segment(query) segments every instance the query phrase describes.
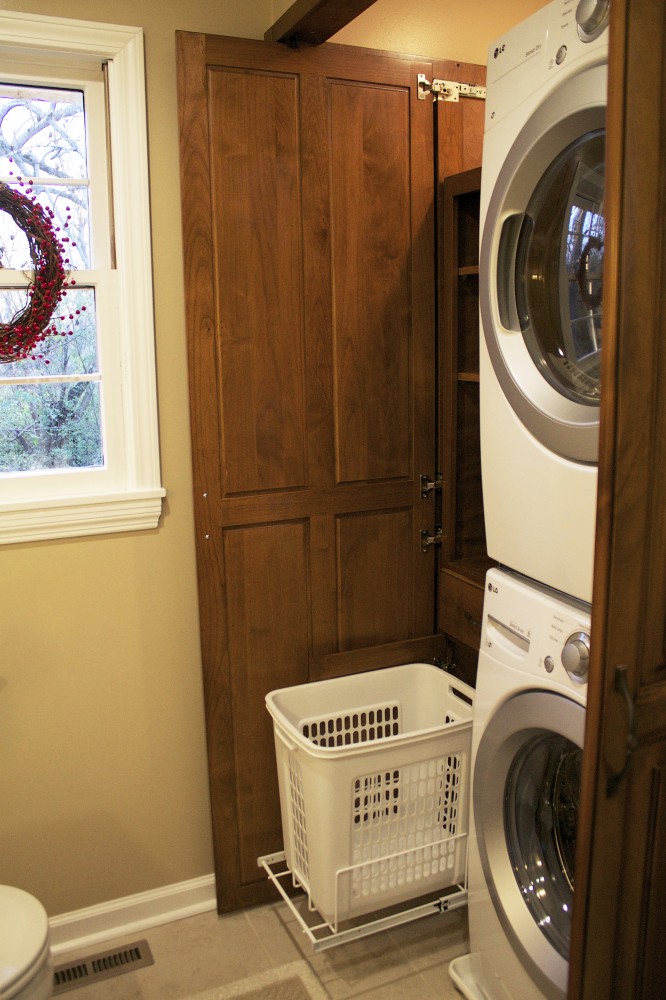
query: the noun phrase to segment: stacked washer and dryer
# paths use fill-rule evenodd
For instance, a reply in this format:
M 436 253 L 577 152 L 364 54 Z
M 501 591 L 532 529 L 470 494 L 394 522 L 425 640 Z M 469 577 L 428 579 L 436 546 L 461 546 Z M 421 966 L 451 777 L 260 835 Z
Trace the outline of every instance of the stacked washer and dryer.
M 451 978 L 469 1000 L 562 1000 L 566 998 L 580 776 L 584 730 L 595 531 L 600 385 L 605 148 L 609 0 L 555 0 L 492 45 L 489 51 L 481 194 L 480 297 L 481 460 L 488 555 L 499 564 L 487 574 L 472 737 L 472 783 L 468 869 L 470 953 L 450 964 Z

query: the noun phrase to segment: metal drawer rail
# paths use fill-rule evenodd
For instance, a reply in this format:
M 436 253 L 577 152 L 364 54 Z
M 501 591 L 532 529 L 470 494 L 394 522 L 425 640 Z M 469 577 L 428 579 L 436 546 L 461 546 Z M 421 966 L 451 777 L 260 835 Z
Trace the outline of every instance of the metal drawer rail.
M 456 909 L 467 904 L 467 887 L 461 883 L 449 886 L 444 892 L 413 900 L 345 922 L 337 927 L 323 919 L 316 909 L 310 905 L 308 897 L 287 865 L 284 852 L 258 857 L 257 863 L 265 872 L 295 917 L 311 944 L 315 953 L 354 940 L 424 917 Z

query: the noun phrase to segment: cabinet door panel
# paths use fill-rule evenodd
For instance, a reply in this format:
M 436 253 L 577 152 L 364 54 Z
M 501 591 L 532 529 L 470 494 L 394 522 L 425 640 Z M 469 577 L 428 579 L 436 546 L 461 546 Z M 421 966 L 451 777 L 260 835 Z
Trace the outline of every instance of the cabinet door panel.
M 254 525 L 225 530 L 223 542 L 227 622 L 233 625 L 228 628 L 232 718 L 236 744 L 241 751 L 236 758 L 241 878 L 251 882 L 256 876 L 256 860 L 259 853 L 281 849 L 281 831 L 275 769 L 270 765 L 274 754 L 272 729 L 268 722 L 264 696 L 275 687 L 308 681 L 308 548 L 307 525 L 301 521 L 267 525 Z
M 666 203 L 664 199 L 663 109 L 666 101 L 666 8 L 649 0 L 618 0 L 611 5 L 605 202 L 607 206 L 604 272 L 604 388 L 602 394 L 597 525 L 590 669 L 577 848 L 569 994 L 571 1000 L 656 1000 L 666 995 L 666 962 L 662 935 L 666 917 L 666 809 L 666 582 L 664 572 L 666 557 L 666 309 Z M 624 667 L 626 691 L 618 681 L 617 667 Z
M 211 124 L 210 165 L 211 200 L 215 223 L 215 282 L 217 314 L 217 369 L 220 381 L 220 445 L 222 449 L 223 493 L 227 495 L 262 490 L 303 487 L 306 483 L 304 348 L 302 276 L 302 210 L 300 196 L 298 90 L 296 77 L 268 73 L 241 73 L 211 69 L 208 76 L 209 111 Z
M 397 511 L 367 512 L 337 518 L 338 596 L 338 650 L 345 650 L 408 639 L 410 635 L 412 616 L 409 581 L 403 575 L 405 567 L 409 566 L 413 535 L 412 517 L 409 508 Z M 424 635 L 428 630 L 427 623 L 423 622 Z
M 410 93 L 404 89 L 335 83 L 330 87 L 332 148 L 331 152 L 332 252 L 337 462 L 337 482 L 360 482 L 409 477 L 412 470 L 412 407 L 410 375 L 413 343 L 410 265 L 411 245 L 409 111 Z

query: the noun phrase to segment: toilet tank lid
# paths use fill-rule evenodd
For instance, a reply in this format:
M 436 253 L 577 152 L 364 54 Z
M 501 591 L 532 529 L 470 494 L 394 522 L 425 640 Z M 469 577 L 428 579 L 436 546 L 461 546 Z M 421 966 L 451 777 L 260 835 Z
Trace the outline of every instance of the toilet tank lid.
M 8 886 L 0 885 L 0 996 L 4 995 L 4 991 L 27 971 L 35 961 L 40 958 L 48 938 L 48 919 L 45 909 L 39 901 L 23 890 Z

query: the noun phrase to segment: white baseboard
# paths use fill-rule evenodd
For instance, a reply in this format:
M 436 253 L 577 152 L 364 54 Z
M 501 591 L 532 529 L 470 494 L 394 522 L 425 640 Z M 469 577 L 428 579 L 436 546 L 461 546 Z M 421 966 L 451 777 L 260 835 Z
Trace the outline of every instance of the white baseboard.
M 134 934 L 152 927 L 216 909 L 215 875 L 211 874 L 187 881 L 111 901 L 53 917 L 49 920 L 52 952 L 54 956 L 90 946 L 102 941 Z

